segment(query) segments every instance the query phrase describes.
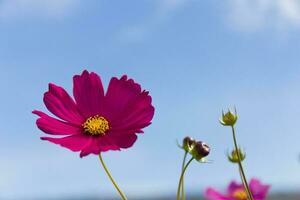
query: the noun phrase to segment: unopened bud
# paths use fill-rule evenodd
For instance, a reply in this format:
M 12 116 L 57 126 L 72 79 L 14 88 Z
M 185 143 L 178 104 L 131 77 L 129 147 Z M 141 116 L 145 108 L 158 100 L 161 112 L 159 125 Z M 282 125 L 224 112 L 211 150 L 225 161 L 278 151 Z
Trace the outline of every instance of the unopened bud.
M 194 146 L 194 147 L 191 152 L 191 154 L 195 159 L 199 161 L 200 160 L 208 155 L 210 151 L 210 147 L 205 143 L 201 141 L 197 141 Z
M 187 138 L 186 136 L 183 140 L 182 148 L 187 152 L 192 151 L 190 150 L 194 147 L 192 146 L 197 142 L 192 138 L 187 136 Z
M 232 154 L 227 156 L 229 161 L 233 163 L 238 163 L 240 158 L 241 163 L 246 157 L 245 151 L 244 153 L 239 147 L 238 151 L 234 150 L 230 153 Z
M 220 120 L 219 120 L 222 125 L 227 126 L 234 126 L 238 118 L 238 116 L 236 110 L 235 110 L 234 114 L 232 111 L 228 110 L 228 112 L 224 114 L 224 112 L 222 112 L 222 116 Z

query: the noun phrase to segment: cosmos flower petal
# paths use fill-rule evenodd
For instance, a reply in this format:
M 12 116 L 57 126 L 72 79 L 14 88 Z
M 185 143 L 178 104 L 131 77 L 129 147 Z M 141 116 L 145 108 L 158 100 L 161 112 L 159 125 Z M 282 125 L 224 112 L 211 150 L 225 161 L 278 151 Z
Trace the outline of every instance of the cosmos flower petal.
M 103 107 L 104 90 L 103 87 L 102 82 L 100 78 L 97 74 L 92 72 L 90 74 L 89 72 L 85 70 L 81 75 L 76 75 L 73 77 L 73 81 L 74 85 L 73 90 L 74 97 L 81 112 L 86 118 L 100 114 L 101 114 Z
M 229 195 L 233 195 L 235 191 L 236 192 L 238 190 L 239 190 L 243 191 L 244 189 L 243 185 L 236 182 L 237 181 L 232 181 L 228 186 L 228 187 L 227 191 Z
M 117 131 L 119 132 L 123 130 L 123 131 L 130 130 L 140 130 L 150 125 L 151 123 L 151 119 L 153 118 L 154 112 L 154 108 L 152 107 L 150 107 L 138 116 L 130 121 L 127 122 L 127 123 L 121 120 L 119 121 L 121 122 L 114 123 L 112 127 L 112 131 Z
M 151 104 L 152 100 L 147 91 L 143 91 L 142 93 L 140 85 L 136 83 L 131 79 L 127 80 L 127 76 L 123 76 L 120 80 L 115 78 L 112 78 L 109 85 L 108 91 L 105 98 L 107 105 L 106 115 L 109 116 L 112 126 L 114 130 L 131 129 L 141 129 L 145 127 L 145 124 L 149 125 L 153 117 L 154 113 L 154 108 Z M 118 95 L 122 95 L 122 101 L 118 101 L 119 97 Z
M 91 138 L 86 135 L 82 134 L 76 134 L 78 135 L 73 135 L 61 138 L 42 137 L 41 138 L 42 140 L 46 140 L 55 144 L 61 145 L 61 146 L 69 149 L 76 152 L 77 151 L 81 151 L 86 145 L 88 143 L 90 139 Z
M 234 200 L 234 199 L 227 197 L 223 195 L 214 189 L 212 188 L 208 188 L 205 193 L 205 197 L 209 200 Z
M 121 120 L 114 122 L 115 126 L 115 128 L 120 129 L 125 129 L 130 127 L 139 128 L 144 128 L 144 124 L 149 124 L 153 118 L 155 109 L 154 108 L 151 104 L 151 98 L 147 98 L 141 99 L 143 98 L 136 98 L 139 100 L 132 103 L 126 109 L 122 114 Z
M 249 184 L 250 189 L 253 195 L 256 200 L 262 200 L 266 198 L 270 187 L 270 185 L 266 185 L 262 184 L 260 180 L 256 179 L 252 178 Z
M 105 96 L 105 104 L 107 109 L 104 109 L 104 113 L 106 117 L 108 117 L 110 121 L 114 121 L 118 119 L 119 119 L 123 112 L 129 104 L 137 98 L 141 93 L 141 89 L 140 85 L 136 83 L 131 79 L 127 80 L 127 76 L 122 76 L 120 80 L 115 77 L 113 77 L 110 81 L 107 92 Z M 120 98 L 121 96 L 122 100 L 120 102 Z
M 94 154 L 99 155 L 99 153 L 104 152 L 110 150 L 120 150 L 120 147 L 116 145 L 112 142 L 108 136 L 104 136 L 102 137 L 98 137 L 92 138 L 89 142 L 82 150 L 80 154 L 80 157 L 82 157 L 86 156 L 90 154 Z
M 119 135 L 110 135 L 110 138 L 114 144 L 115 144 L 121 148 L 128 148 L 132 146 L 135 142 L 137 139 L 137 135 L 135 134 L 130 134 L 124 135 L 126 134 L 121 134 Z
M 77 106 L 74 101 L 64 89 L 51 83 L 49 85 L 49 89 L 44 95 L 44 102 L 49 111 L 51 112 L 58 117 L 62 119 L 71 123 L 76 124 L 78 125 L 82 123 L 84 119 L 79 112 Z
M 154 107 L 151 106 L 144 110 L 135 117 L 135 119 L 131 119 L 131 121 L 129 121 L 125 124 L 123 125 L 129 129 L 141 129 L 151 124 L 151 121 L 154 115 Z
M 151 105 L 152 99 L 148 94 L 148 92 L 144 91 L 143 92 L 136 96 L 132 101 L 128 102 L 127 106 L 125 108 L 120 114 L 120 115 L 123 119 L 122 120 L 123 122 L 127 122 L 133 119 L 149 109 L 149 108 L 154 107 Z
M 36 110 L 32 113 L 37 115 L 41 118 L 37 118 L 36 123 L 39 129 L 48 134 L 57 135 L 69 135 L 78 134 L 82 132 L 81 128 L 73 125 L 66 122 L 61 121 L 49 116 L 46 114 L 42 112 Z

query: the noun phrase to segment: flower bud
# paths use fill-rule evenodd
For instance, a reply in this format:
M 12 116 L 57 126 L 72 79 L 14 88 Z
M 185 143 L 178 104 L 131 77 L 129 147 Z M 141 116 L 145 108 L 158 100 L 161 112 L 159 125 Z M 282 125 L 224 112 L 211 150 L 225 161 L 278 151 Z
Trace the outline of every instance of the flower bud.
M 229 161 L 233 163 L 237 163 L 239 162 L 239 158 L 240 156 L 241 162 L 246 158 L 246 156 L 245 152 L 243 152 L 239 147 L 238 151 L 234 150 L 231 152 L 231 155 L 227 155 Z M 239 154 L 239 157 L 238 156 Z
M 234 113 L 229 110 L 228 111 L 225 115 L 223 111 L 222 113 L 222 118 L 219 120 L 222 125 L 227 126 L 234 126 L 238 118 L 238 116 L 236 111 L 236 109 Z
M 205 143 L 201 141 L 197 141 L 194 146 L 191 152 L 191 154 L 195 159 L 199 161 L 200 160 L 208 155 L 210 151 L 210 147 Z
M 187 152 L 192 151 L 190 150 L 194 147 L 192 146 L 197 142 L 192 138 L 187 136 L 187 138 L 186 136 L 183 140 L 182 148 Z

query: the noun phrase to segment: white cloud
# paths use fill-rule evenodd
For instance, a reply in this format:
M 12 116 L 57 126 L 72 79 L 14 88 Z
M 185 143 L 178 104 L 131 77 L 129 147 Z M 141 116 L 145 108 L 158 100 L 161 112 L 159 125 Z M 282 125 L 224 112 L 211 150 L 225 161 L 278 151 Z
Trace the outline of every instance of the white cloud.
M 295 24 L 300 25 L 300 1 L 298 0 L 282 0 L 278 1 L 278 7 L 281 9 L 279 10 L 281 15 L 292 23 Z
M 79 0 L 2 0 L 4 1 L 0 1 L 0 18 L 3 19 L 21 19 L 25 17 L 41 17 L 52 18 L 57 19 L 65 16 L 69 14 L 75 7 L 78 4 Z
M 156 10 L 154 10 L 153 15 L 149 16 L 149 18 L 144 20 L 142 24 L 136 24 L 123 28 L 118 36 L 122 41 L 131 42 L 138 42 L 142 41 L 146 37 L 151 34 L 163 24 L 169 20 L 177 10 L 179 10 L 187 4 L 190 0 L 157 0 L 156 3 Z
M 247 32 L 255 32 L 262 31 L 266 29 L 272 29 L 278 31 L 286 31 L 292 29 L 296 29 L 300 28 L 300 0 L 226 0 L 224 3 L 228 5 L 226 22 L 230 28 L 238 31 Z M 200 1 L 186 0 L 156 0 L 156 8 L 148 18 L 143 20 L 143 23 L 134 24 L 123 28 L 118 36 L 122 41 L 131 42 L 140 42 L 153 33 L 172 18 L 177 12 L 181 10 L 189 3 L 201 2 Z
M 255 32 L 267 28 L 283 29 L 292 28 L 296 28 L 300 27 L 300 0 L 228 0 L 229 3 L 228 16 L 231 27 L 238 30 L 243 31 Z

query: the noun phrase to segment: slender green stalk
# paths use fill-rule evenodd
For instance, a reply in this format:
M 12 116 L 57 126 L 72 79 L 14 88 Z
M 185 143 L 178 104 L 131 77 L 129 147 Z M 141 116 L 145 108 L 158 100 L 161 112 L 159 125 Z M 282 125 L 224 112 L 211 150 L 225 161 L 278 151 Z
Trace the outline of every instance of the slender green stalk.
M 236 153 L 237 151 L 238 161 L 239 169 L 242 181 L 244 185 L 249 200 L 254 200 L 248 184 L 243 168 L 240 155 L 238 147 L 237 142 L 234 126 L 231 126 L 232 130 L 234 143 L 235 149 Z
M 184 176 L 183 176 L 181 184 L 181 196 L 182 198 L 180 199 L 185 200 L 184 184 Z M 181 174 L 184 169 L 186 161 L 186 158 L 188 153 L 186 150 L 185 152 L 182 165 Z
M 242 177 L 242 173 L 241 172 L 240 167 L 238 167 L 239 169 L 239 171 L 242 183 L 244 187 L 245 189 L 246 187 L 246 186 L 245 182 Z M 249 199 L 249 198 L 248 197 L 248 199 Z
M 182 181 L 186 170 L 190 164 L 194 159 L 195 158 L 191 158 L 187 163 L 182 171 L 179 181 L 177 193 L 177 200 L 180 200 L 180 193 Z
M 113 178 L 105 164 L 101 155 L 101 152 L 99 155 L 99 159 L 103 167 L 109 178 L 113 184 L 115 188 L 116 188 L 122 199 L 123 200 L 127 200 L 127 199 L 125 195 L 121 190 Z

